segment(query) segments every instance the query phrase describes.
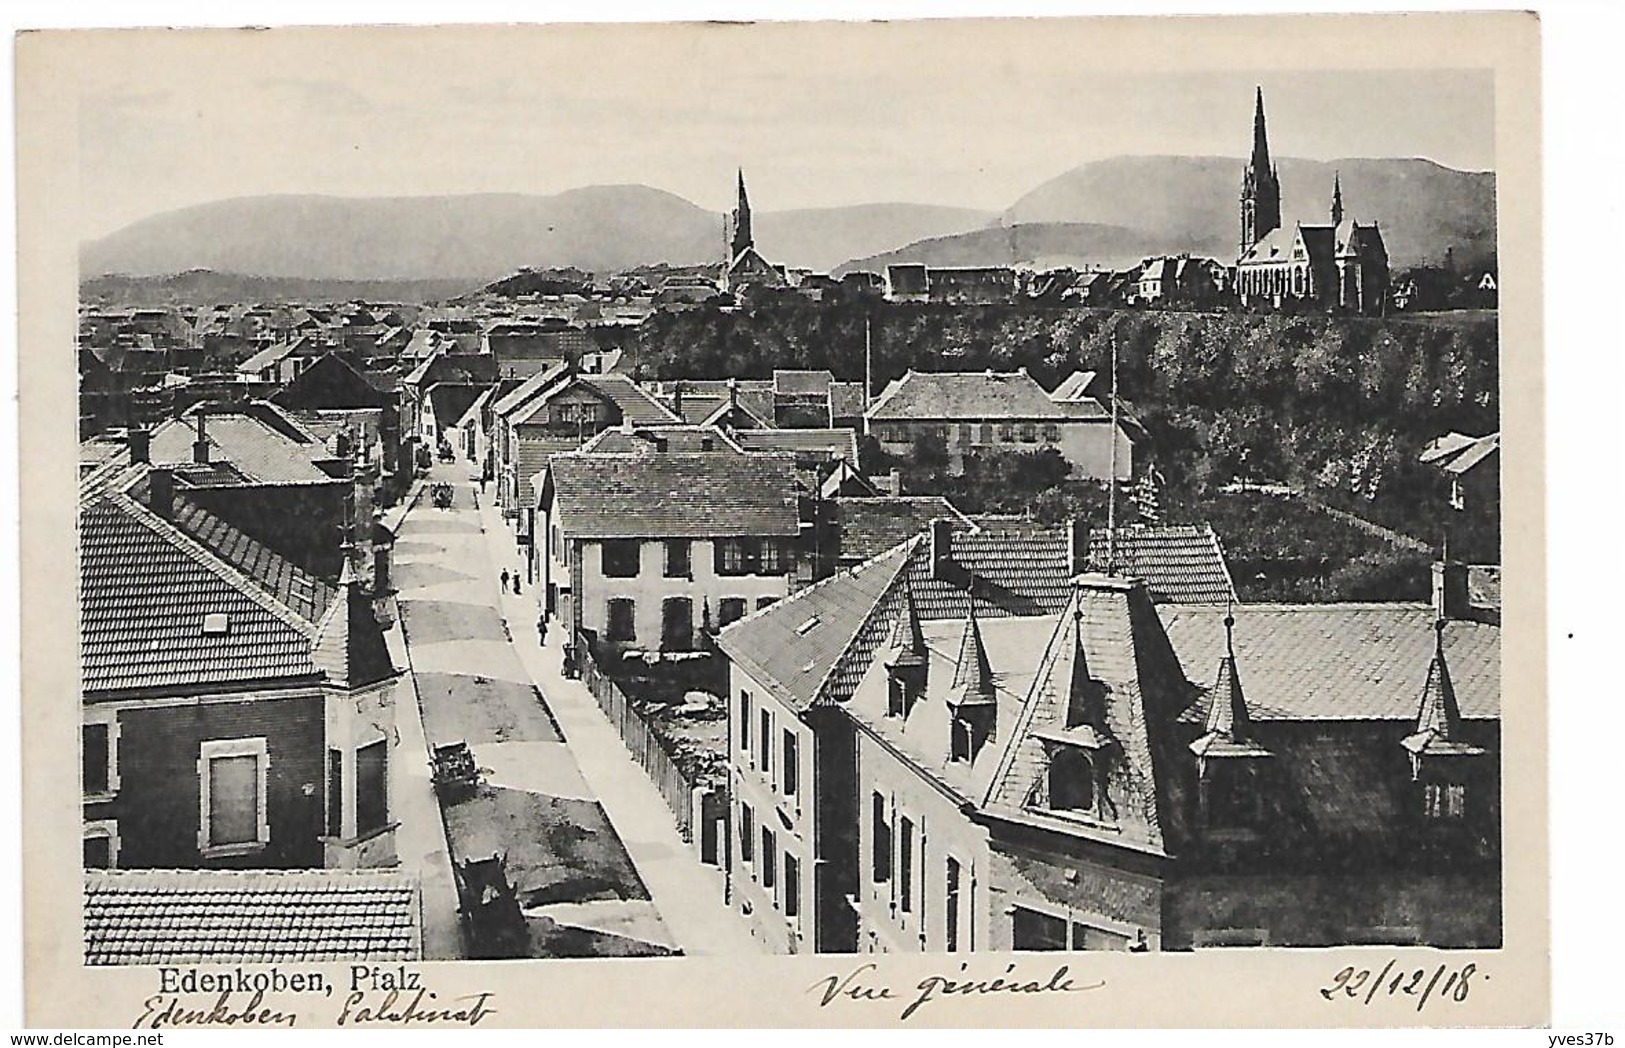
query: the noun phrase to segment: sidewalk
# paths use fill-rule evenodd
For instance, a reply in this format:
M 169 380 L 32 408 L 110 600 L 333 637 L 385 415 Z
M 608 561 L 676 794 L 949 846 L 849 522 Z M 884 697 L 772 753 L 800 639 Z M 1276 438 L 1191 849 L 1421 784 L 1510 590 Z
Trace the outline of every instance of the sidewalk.
M 590 789 L 596 796 L 630 856 L 663 922 L 685 955 L 753 955 L 765 952 L 744 923 L 724 902 L 722 873 L 701 863 L 697 851 L 680 838 L 671 812 L 655 785 L 632 760 L 620 738 L 583 682 L 562 677 L 562 629 L 551 627 L 545 647 L 537 642 L 538 590 L 527 586 L 524 594 L 503 593 L 500 609 L 524 669 L 539 687 Z M 479 517 L 495 563 L 512 571 L 526 562 L 496 508 L 482 497 Z

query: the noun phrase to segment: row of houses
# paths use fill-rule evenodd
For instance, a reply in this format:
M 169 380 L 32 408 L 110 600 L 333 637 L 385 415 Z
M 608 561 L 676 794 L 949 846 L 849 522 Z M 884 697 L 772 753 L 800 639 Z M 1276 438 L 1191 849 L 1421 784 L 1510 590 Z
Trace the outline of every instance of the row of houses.
M 1499 945 L 1499 628 L 1446 601 L 1461 565 L 1440 565 L 1439 605 L 1238 605 L 1199 593 L 1187 604 L 1144 581 L 1156 567 L 1088 560 L 1023 561 L 1020 540 L 963 533 L 941 521 L 923 534 L 722 630 L 717 642 L 730 663 L 728 898 L 764 945 L 778 952 L 1173 949 L 1220 946 L 1397 943 L 1484 947 Z

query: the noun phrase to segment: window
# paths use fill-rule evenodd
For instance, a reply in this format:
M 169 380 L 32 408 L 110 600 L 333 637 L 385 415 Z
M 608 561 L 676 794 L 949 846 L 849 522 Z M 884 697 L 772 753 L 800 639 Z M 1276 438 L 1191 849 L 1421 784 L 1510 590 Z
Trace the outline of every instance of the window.
M 343 838 L 343 752 L 338 749 L 328 749 L 327 754 L 327 799 L 326 822 L 327 835 L 336 838 Z
M 777 538 L 762 538 L 759 543 L 760 553 L 760 562 L 757 574 L 768 575 L 784 574 L 788 569 L 787 549 L 784 540 Z
M 1214 761 L 1209 763 L 1202 785 L 1208 829 L 1237 829 L 1250 827 L 1260 819 L 1262 808 L 1262 799 L 1252 761 Z
M 799 862 L 793 854 L 786 850 L 783 857 L 783 865 L 784 887 L 783 891 L 785 916 L 793 918 L 799 916 L 799 897 L 800 891 Z
M 1429 819 L 1459 819 L 1465 816 L 1466 787 L 1462 784 L 1454 783 L 1426 783 L 1423 790 L 1424 802 L 1424 815 Z
M 1035 423 L 1022 423 L 1020 430 L 1021 438 L 1022 442 L 1029 443 L 1037 442 L 1037 428 Z
M 751 750 L 751 718 L 752 714 L 750 692 L 741 690 L 739 701 L 739 722 L 740 726 L 739 743 L 740 749 L 748 755 Z
M 762 873 L 761 882 L 764 888 L 772 889 L 776 885 L 776 836 L 772 830 L 765 826 L 761 829 L 761 863 Z
M 885 798 L 876 792 L 873 796 L 872 830 L 873 846 L 872 864 L 873 868 L 873 881 L 878 884 L 890 881 L 891 871 L 891 828 L 887 816 Z
M 1071 747 L 1061 747 L 1052 757 L 1048 772 L 1048 786 L 1051 810 L 1091 812 L 1095 806 L 1095 791 L 1094 770 L 1092 762 L 1085 754 Z
M 799 787 L 798 742 L 796 734 L 790 727 L 783 730 L 783 753 L 782 762 L 783 792 L 788 797 L 796 797 Z
M 944 908 L 945 930 L 945 952 L 957 952 L 959 948 L 959 926 L 961 899 L 961 867 L 957 860 L 951 856 L 946 858 Z
M 238 854 L 256 849 L 269 842 L 266 797 L 268 756 L 265 738 L 205 741 L 201 744 L 199 765 L 200 785 L 200 814 L 199 847 L 204 854 Z
M 772 772 L 772 751 L 773 747 L 772 726 L 772 712 L 765 707 L 760 710 L 759 755 L 759 767 L 762 772 L 771 776 Z
M 686 539 L 671 539 L 664 542 L 664 576 L 668 578 L 690 578 L 692 574 L 691 553 L 691 541 Z
M 1060 439 L 1060 430 L 1058 425 L 1052 424 L 1046 424 L 1043 429 L 1043 437 L 1046 442 L 1051 443 L 1057 443 Z
M 388 785 L 388 741 L 381 739 L 356 750 L 356 804 L 357 836 L 363 836 L 380 830 L 389 824 Z
M 754 826 L 754 818 L 753 811 L 749 805 L 742 803 L 740 810 L 740 854 L 742 863 L 750 864 L 753 860 Z
M 1004 423 L 999 425 L 999 433 L 1000 439 L 1006 442 L 1014 441 L 1015 437 L 1015 430 L 1013 425 L 1009 423 Z
M 686 597 L 673 597 L 662 601 L 662 628 L 661 649 L 667 651 L 687 651 L 692 647 L 693 633 L 693 611 L 691 599 Z
M 631 642 L 636 640 L 635 615 L 635 601 L 630 598 L 613 598 L 608 601 L 606 638 L 613 643 Z
M 744 617 L 746 609 L 746 602 L 744 598 L 734 597 L 727 597 L 720 600 L 718 606 L 719 611 L 718 616 L 719 628 L 730 624 Z
M 759 610 L 765 609 L 775 603 L 778 598 L 771 596 L 763 596 L 756 599 L 756 609 Z
M 971 425 L 961 423 L 958 427 L 957 437 L 960 445 L 969 445 L 972 441 L 972 434 L 973 430 Z
M 1068 924 L 1064 918 L 1019 906 L 1015 906 L 1012 915 L 1012 948 L 1016 951 L 1063 951 L 1067 949 Z
M 620 578 L 636 578 L 640 570 L 640 543 L 635 540 L 605 540 L 601 545 L 602 565 L 602 573 L 605 577 Z
M 100 721 L 82 725 L 82 758 L 83 792 L 86 797 L 108 796 L 116 791 L 114 722 Z
M 83 868 L 87 870 L 94 869 L 116 869 L 119 846 L 117 824 L 116 820 L 101 820 L 85 824 L 83 836 Z
M 950 744 L 950 761 L 955 762 L 973 763 L 983 747 L 993 734 L 997 711 L 993 706 L 967 706 L 956 710 L 952 724 Z
M 905 816 L 900 820 L 900 831 L 898 865 L 899 885 L 899 892 L 901 899 L 901 910 L 906 913 L 912 911 L 914 825 L 911 819 Z
M 985 423 L 980 426 L 980 443 L 986 445 L 991 445 L 994 441 L 994 426 L 990 423 Z
M 745 539 L 718 539 L 715 544 L 716 572 L 720 575 L 747 575 Z
M 1126 935 L 1102 929 L 1074 920 L 1071 924 L 1072 949 L 1076 951 L 1128 951 L 1132 943 Z
M 906 717 L 906 684 L 899 676 L 893 675 L 889 678 L 888 687 L 888 700 L 887 715 L 891 717 Z

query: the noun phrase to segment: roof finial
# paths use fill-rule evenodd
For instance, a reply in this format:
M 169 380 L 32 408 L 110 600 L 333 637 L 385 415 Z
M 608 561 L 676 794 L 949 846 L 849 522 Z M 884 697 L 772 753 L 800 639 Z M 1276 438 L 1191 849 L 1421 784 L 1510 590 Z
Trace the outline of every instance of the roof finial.
M 1233 628 L 1235 624 L 1232 602 L 1227 598 L 1226 604 L 1227 612 L 1223 621 L 1226 633 L 1227 656 L 1233 660 L 1235 656 L 1233 641 Z

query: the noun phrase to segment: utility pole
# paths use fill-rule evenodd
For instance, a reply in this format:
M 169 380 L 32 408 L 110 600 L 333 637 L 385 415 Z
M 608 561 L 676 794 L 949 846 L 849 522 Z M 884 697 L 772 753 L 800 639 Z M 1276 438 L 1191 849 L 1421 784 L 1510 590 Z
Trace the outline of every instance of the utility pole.
M 1108 485 L 1107 561 L 1106 566 L 1108 575 L 1115 574 L 1116 500 L 1116 478 L 1119 404 L 1118 389 L 1118 337 L 1114 327 L 1111 338 L 1111 392 L 1110 459 Z
M 863 436 L 870 436 L 869 410 L 872 406 L 873 398 L 872 365 L 872 344 L 870 315 L 866 310 L 865 315 L 865 390 L 863 424 Z

